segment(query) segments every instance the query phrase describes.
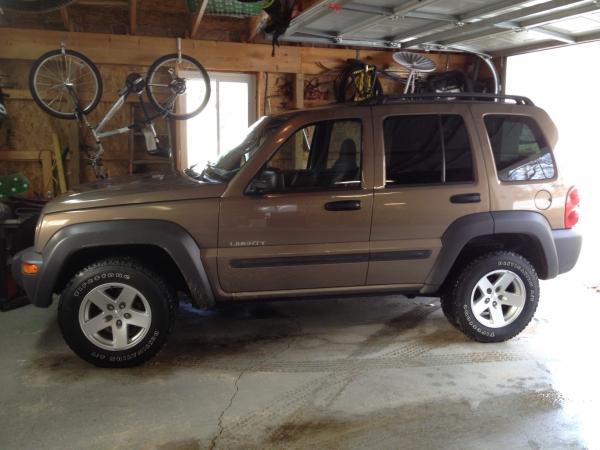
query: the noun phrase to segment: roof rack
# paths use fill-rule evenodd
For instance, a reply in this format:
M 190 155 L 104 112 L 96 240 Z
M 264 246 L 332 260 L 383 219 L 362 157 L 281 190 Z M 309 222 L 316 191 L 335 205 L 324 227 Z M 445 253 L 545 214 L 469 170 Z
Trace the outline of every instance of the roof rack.
M 533 102 L 528 98 L 523 96 L 482 93 L 421 93 L 419 94 L 404 94 L 384 95 L 375 97 L 368 99 L 361 103 L 363 105 L 379 105 L 403 102 L 430 101 L 450 101 L 454 100 L 463 101 L 487 101 L 500 100 L 504 102 L 511 101 L 518 105 L 535 106 Z

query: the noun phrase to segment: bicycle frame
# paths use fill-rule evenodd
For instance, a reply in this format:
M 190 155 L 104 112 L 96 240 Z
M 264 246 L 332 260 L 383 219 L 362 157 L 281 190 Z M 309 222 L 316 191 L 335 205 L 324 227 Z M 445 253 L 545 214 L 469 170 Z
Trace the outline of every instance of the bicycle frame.
M 157 118 L 166 116 L 169 111 L 161 112 L 153 116 L 149 116 L 146 106 L 143 101 L 142 95 L 145 90 L 145 80 L 143 88 L 134 91 L 127 85 L 120 91 L 119 96 L 99 123 L 95 127 L 90 123 L 83 111 L 80 105 L 79 99 L 71 84 L 67 83 L 65 85 L 70 96 L 75 105 L 77 118 L 84 123 L 94 138 L 96 146 L 96 152 L 94 156 L 91 160 L 91 164 L 98 176 L 102 177 L 98 170 L 104 150 L 100 139 L 112 136 L 127 133 L 134 129 L 141 128 L 140 125 L 147 126 L 151 133 L 151 139 L 146 135 L 146 141 L 147 147 L 153 141 L 155 146 L 148 150 L 156 150 L 159 144 L 159 140 L 153 122 Z M 133 92 L 137 94 L 144 116 L 144 121 L 141 123 L 134 122 L 128 126 L 106 131 L 104 129 L 108 123 L 126 103 L 127 97 Z

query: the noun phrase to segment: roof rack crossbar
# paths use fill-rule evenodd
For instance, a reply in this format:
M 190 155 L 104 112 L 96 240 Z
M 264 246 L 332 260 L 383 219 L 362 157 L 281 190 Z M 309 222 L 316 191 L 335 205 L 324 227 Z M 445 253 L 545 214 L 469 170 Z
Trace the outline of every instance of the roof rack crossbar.
M 485 93 L 464 93 L 432 93 L 385 95 L 374 97 L 364 101 L 362 105 L 377 105 L 407 101 L 439 101 L 446 100 L 481 101 L 500 100 L 504 101 L 509 100 L 519 105 L 535 106 L 533 102 L 528 98 L 523 96 Z

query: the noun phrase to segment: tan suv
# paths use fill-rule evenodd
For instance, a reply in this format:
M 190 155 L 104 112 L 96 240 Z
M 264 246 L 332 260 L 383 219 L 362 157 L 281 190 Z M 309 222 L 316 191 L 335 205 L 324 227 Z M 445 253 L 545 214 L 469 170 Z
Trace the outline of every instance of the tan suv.
M 456 96 L 415 96 L 383 97 L 360 105 L 342 105 L 263 118 L 253 125 L 241 144 L 202 169 L 190 168 L 183 174 L 143 176 L 86 185 L 47 204 L 36 229 L 35 246 L 16 255 L 12 270 L 34 305 L 48 308 L 55 293 L 59 295 L 59 323 L 66 341 L 81 358 L 100 366 L 131 366 L 149 359 L 165 342 L 174 325 L 178 294 L 184 292 L 197 307 L 210 308 L 218 302 L 350 294 L 395 293 L 441 297 L 443 310 L 450 322 L 478 342 L 500 342 L 511 338 L 527 327 L 537 307 L 539 294 L 538 278 L 550 279 L 573 268 L 578 258 L 582 238 L 572 228 L 578 220 L 578 191 L 561 180 L 552 152 L 558 133 L 548 115 L 524 97 Z

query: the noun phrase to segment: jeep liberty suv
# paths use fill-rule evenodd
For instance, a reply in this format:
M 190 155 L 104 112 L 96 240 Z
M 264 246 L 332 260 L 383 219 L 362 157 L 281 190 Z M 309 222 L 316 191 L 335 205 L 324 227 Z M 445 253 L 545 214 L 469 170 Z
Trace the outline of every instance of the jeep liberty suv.
M 82 358 L 98 366 L 119 367 L 139 364 L 158 353 L 173 328 L 179 293 L 185 293 L 198 308 L 211 308 L 218 302 L 351 294 L 393 293 L 441 297 L 442 310 L 450 322 L 468 336 L 480 342 L 501 342 L 516 336 L 530 323 L 539 301 L 539 279 L 550 279 L 573 268 L 581 251 L 581 236 L 572 229 L 578 220 L 578 191 L 562 180 L 552 152 L 557 140 L 557 130 L 547 114 L 524 97 L 453 94 L 453 98 L 419 95 L 378 98 L 365 103 L 291 112 L 263 118 L 252 126 L 242 143 L 202 169 L 192 168 L 178 174 L 141 176 L 86 185 L 46 204 L 36 229 L 35 245 L 14 257 L 13 272 L 34 305 L 47 308 L 58 294 L 58 320 L 66 343 Z

